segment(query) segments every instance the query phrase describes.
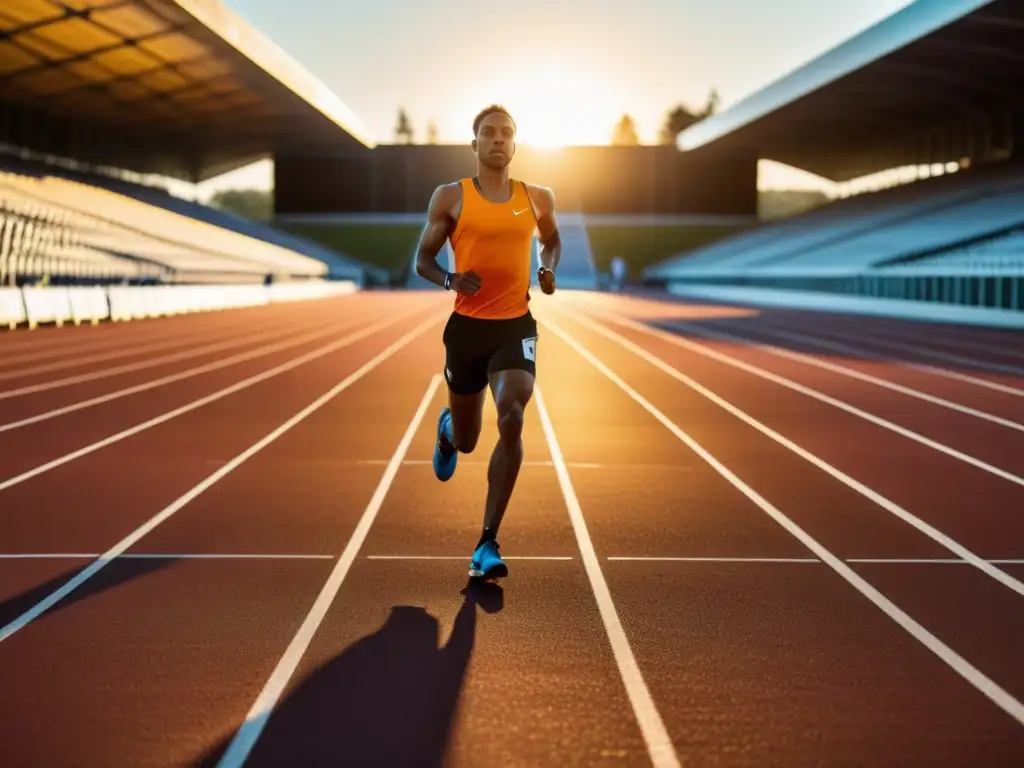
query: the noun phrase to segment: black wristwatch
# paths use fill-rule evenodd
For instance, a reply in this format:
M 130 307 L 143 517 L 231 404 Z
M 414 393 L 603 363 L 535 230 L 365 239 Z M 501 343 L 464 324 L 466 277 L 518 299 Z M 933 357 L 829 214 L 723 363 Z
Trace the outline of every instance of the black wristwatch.
M 539 280 L 545 272 L 552 272 L 554 271 L 544 266 L 540 266 L 536 272 Z
M 445 276 L 444 282 L 444 286 L 443 286 L 445 290 L 451 290 L 451 282 L 453 277 L 452 273 L 448 272 Z

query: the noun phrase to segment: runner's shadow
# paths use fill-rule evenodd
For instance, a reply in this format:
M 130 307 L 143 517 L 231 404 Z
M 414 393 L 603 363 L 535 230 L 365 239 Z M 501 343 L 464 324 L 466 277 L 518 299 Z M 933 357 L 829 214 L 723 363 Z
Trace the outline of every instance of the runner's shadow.
M 502 588 L 492 583 L 470 583 L 462 593 L 466 597 L 456 617 L 449 641 L 441 647 L 440 622 L 421 607 L 395 606 L 379 630 L 356 642 L 298 684 L 292 693 L 275 707 L 246 762 L 246 766 L 323 766 L 367 767 L 442 766 L 444 760 L 476 634 L 476 605 L 491 614 L 503 608 Z M 233 731 L 198 761 L 202 766 L 215 766 L 235 735 Z
M 47 610 L 39 619 L 43 619 L 82 601 L 109 591 L 129 582 L 172 566 L 176 561 L 172 559 L 123 559 L 110 563 Z M 0 628 L 14 621 L 67 584 L 87 568 L 88 563 L 67 570 L 47 581 L 0 601 Z

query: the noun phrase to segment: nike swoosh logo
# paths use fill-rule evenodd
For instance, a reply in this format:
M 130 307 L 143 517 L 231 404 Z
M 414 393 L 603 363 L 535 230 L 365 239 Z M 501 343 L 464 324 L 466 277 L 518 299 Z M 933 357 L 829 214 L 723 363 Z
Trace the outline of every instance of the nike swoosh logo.
M 530 209 L 522 209 L 524 210 L 517 211 L 513 211 L 513 214 L 517 216 L 525 212 Z

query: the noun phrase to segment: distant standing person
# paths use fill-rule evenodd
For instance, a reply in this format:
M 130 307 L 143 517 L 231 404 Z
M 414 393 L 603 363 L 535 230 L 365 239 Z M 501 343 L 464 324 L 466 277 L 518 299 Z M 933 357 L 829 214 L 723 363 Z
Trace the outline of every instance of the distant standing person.
M 613 292 L 620 292 L 624 286 L 627 272 L 625 260 L 620 256 L 617 255 L 612 258 L 610 266 L 611 272 L 611 284 Z
M 439 481 L 448 481 L 455 471 L 458 453 L 472 453 L 481 432 L 483 407 L 488 385 L 497 408 L 499 439 L 491 455 L 482 532 L 471 558 L 469 573 L 472 577 L 506 577 L 508 568 L 500 556 L 497 534 L 519 473 L 523 456 L 522 434 L 525 409 L 532 395 L 536 372 L 537 325 L 529 309 L 533 235 L 536 231 L 543 246 L 537 276 L 544 294 L 555 292 L 555 272 L 562 252 L 552 190 L 509 178 L 509 166 L 515 154 L 516 124 L 507 110 L 494 104 L 481 111 L 473 121 L 473 148 L 479 165 L 476 176 L 436 187 L 429 204 L 428 221 L 418 245 L 417 274 L 455 293 L 454 308 L 443 333 L 446 356 L 444 372 L 448 388 L 448 407 L 441 409 L 432 466 Z M 437 256 L 447 239 L 452 243 L 456 271 L 451 274 L 437 264 Z

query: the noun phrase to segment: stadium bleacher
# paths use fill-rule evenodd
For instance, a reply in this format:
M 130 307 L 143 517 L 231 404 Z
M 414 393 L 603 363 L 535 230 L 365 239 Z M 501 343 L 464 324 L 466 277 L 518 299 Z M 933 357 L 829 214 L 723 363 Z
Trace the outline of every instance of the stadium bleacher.
M 925 175 L 887 189 L 843 198 L 785 220 L 758 225 L 650 266 L 643 280 L 681 296 L 820 308 L 828 305 L 828 294 L 844 296 L 835 306 L 854 307 L 858 297 L 880 312 L 879 299 L 898 300 L 883 311 L 924 315 L 914 302 L 932 305 L 932 317 L 961 315 L 965 308 L 1015 313 L 1024 310 L 1024 261 L 1020 258 L 1024 225 L 1024 160 L 1018 150 L 1022 136 L 1021 69 L 1006 66 L 1007 48 L 1024 27 L 1024 7 L 1008 0 L 920 0 L 730 109 L 682 133 L 680 148 L 716 143 L 758 145 L 760 156 L 788 163 L 841 183 L 898 168 L 928 169 Z M 972 50 L 971 74 L 966 76 L 960 62 L 943 54 L 950 49 Z M 865 87 L 884 80 L 886 88 Z
M 91 276 L 135 280 L 148 277 L 163 282 L 205 283 L 210 282 L 262 282 L 268 274 L 284 274 L 291 278 L 322 277 L 327 271 L 326 263 L 191 217 L 183 216 L 104 189 L 51 175 L 27 175 L 0 170 L 0 192 L 5 218 L 10 215 L 12 231 L 20 220 L 22 237 L 13 238 L 2 256 L 11 282 L 19 284 L 48 276 L 67 279 L 82 271 Z
M 0 7 L 0 326 L 129 319 L 337 294 L 386 281 L 387 274 L 312 241 L 127 180 L 132 174 L 161 176 L 197 183 L 264 157 L 290 142 L 367 146 L 356 118 L 334 95 L 217 0 L 134 0 L 81 3 L 20 0 Z
M 1024 229 L 1024 170 L 1017 164 L 1005 164 L 948 175 L 871 194 L 849 198 L 786 221 L 760 227 L 653 266 L 646 278 L 682 285 L 722 285 L 835 292 L 876 297 L 907 299 L 1016 310 L 1024 309 L 1020 284 L 1024 277 L 1019 230 Z

